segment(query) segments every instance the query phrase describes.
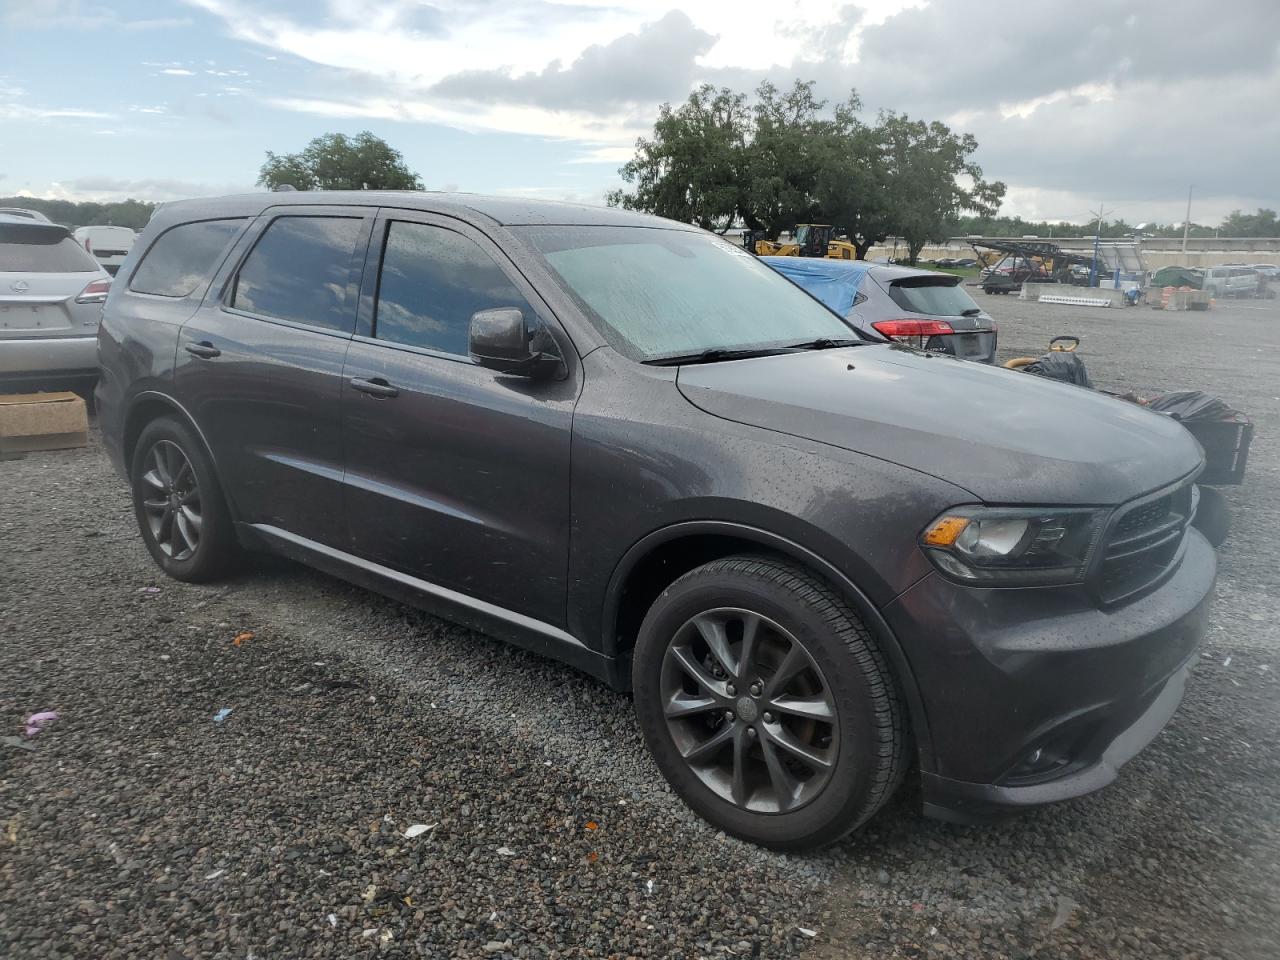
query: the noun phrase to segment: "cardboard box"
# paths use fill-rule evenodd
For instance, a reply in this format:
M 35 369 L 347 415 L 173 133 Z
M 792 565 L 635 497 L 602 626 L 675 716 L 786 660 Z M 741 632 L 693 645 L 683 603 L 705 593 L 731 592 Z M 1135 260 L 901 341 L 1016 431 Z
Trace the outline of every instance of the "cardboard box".
M 70 391 L 29 394 L 0 395 L 0 454 L 73 448 L 88 445 L 88 425 L 86 407 L 82 398 Z

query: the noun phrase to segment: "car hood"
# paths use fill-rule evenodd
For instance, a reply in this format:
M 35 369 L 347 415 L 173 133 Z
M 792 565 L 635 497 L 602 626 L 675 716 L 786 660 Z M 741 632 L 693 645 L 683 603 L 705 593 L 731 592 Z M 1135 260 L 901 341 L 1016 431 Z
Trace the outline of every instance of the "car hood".
M 688 401 L 714 416 L 841 447 L 929 474 L 962 487 L 987 503 L 1116 504 L 1174 481 L 1197 469 L 1203 459 L 1198 444 L 1176 421 L 1104 394 L 1026 374 L 911 349 L 895 344 L 796 353 L 679 368 L 677 384 Z

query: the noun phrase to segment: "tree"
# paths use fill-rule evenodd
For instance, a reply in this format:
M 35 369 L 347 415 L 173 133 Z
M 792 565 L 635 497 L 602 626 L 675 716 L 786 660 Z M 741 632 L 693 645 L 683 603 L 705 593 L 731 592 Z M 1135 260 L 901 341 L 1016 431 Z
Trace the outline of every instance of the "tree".
M 32 209 L 44 214 L 52 221 L 72 228 L 89 225 L 117 225 L 139 230 L 146 226 L 157 204 L 133 199 L 103 203 L 88 201 L 51 200 L 31 197 L 15 196 L 11 197 L 0 197 L 0 206 L 11 206 Z
M 743 210 L 744 155 L 749 119 L 745 96 L 704 84 L 692 93 L 687 102 L 674 109 L 667 103 L 660 107 L 652 139 L 638 138 L 635 156 L 618 171 L 626 183 L 635 185 L 635 192 L 613 191 L 605 198 L 610 205 L 647 212 L 723 232 Z
M 962 210 L 993 217 L 1005 190 L 1003 183 L 987 183 L 971 157 L 978 144 L 971 135 L 956 135 L 942 123 L 926 123 L 884 112 L 873 128 L 858 119 L 862 105 L 855 91 L 829 111 L 827 102 L 814 97 L 814 83 L 797 80 L 786 93 L 767 81 L 761 84 L 750 107 L 746 96 L 726 88 L 700 87 L 680 107 L 661 106 L 652 138 L 639 138 L 635 156 L 618 171 L 633 191 L 617 190 L 608 194 L 607 202 L 723 231 L 737 221 L 772 238 L 802 222 L 828 222 L 851 239 L 859 256 L 894 231 L 907 239 L 913 262 L 926 241 L 943 238 Z
M 819 116 L 827 103 L 813 96 L 814 83 L 796 81 L 790 91 L 782 93 L 767 80 L 756 90 L 757 100 L 752 109 L 754 122 L 749 143 L 744 151 L 747 186 L 741 213 L 744 222 L 750 229 L 763 229 L 770 240 L 801 222 L 812 222 L 817 215 L 816 188 L 825 161 L 829 159 L 828 139 L 832 134 L 831 124 Z
M 893 227 L 893 212 L 888 200 L 888 186 L 883 165 L 879 160 L 876 131 L 858 120 L 861 102 L 856 93 L 852 91 L 849 98 L 835 108 L 834 119 L 821 134 L 818 149 L 821 155 L 814 191 L 814 204 L 818 211 L 818 219 L 828 221 L 854 244 L 858 259 L 864 259 L 870 247 L 883 239 Z
M 886 172 L 887 200 L 895 230 L 907 243 L 909 264 L 915 265 L 921 250 L 927 242 L 946 240 L 950 221 L 961 211 L 968 210 L 994 216 L 1005 193 L 1005 185 L 998 181 L 989 183 L 983 180 L 981 168 L 970 159 L 977 146 L 976 139 L 970 134 L 956 135 L 943 123 L 910 120 L 906 115 L 883 112 L 875 128 L 883 166 Z
M 314 139 L 299 153 L 279 155 L 267 150 L 267 160 L 261 167 L 257 184 L 272 189 L 287 183 L 299 190 L 359 190 L 363 189 L 420 190 L 424 188 L 419 176 L 408 168 L 402 155 L 383 140 L 367 130 L 353 137 L 342 134 L 328 134 Z
M 1277 214 L 1274 210 L 1259 208 L 1256 214 L 1245 214 L 1239 210 L 1235 210 L 1224 219 L 1220 228 L 1221 235 L 1231 237 L 1273 237 L 1280 236 L 1280 224 L 1277 220 Z

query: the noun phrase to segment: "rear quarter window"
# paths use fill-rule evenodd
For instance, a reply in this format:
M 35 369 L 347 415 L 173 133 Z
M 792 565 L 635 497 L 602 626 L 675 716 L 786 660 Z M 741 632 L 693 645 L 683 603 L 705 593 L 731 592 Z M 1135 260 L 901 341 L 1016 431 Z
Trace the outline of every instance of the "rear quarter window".
M 188 296 L 209 279 L 245 223 L 244 217 L 186 223 L 169 229 L 154 241 L 131 278 L 129 290 L 140 293 L 179 298 Z

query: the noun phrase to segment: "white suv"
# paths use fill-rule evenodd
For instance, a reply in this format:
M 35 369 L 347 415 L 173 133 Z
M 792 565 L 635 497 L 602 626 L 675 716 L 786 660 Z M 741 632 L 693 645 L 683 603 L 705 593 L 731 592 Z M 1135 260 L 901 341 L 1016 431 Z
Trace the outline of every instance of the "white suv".
M 111 285 L 111 277 L 71 236 L 65 227 L 28 217 L 0 214 L 0 386 L 20 389 L 90 385 L 97 379 L 97 335 L 102 309 Z

